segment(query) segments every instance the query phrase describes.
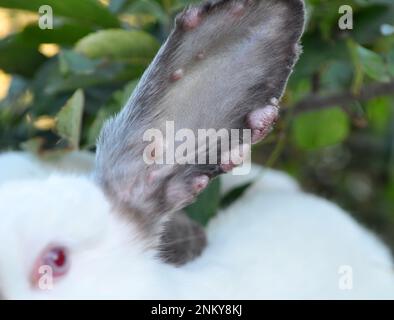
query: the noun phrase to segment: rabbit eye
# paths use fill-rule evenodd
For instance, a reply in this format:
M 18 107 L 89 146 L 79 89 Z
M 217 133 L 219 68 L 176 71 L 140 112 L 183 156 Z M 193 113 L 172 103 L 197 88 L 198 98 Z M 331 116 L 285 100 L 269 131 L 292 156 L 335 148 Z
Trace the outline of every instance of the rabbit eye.
M 70 263 L 69 252 L 67 248 L 63 246 L 51 246 L 44 250 L 40 257 L 38 259 L 34 267 L 32 275 L 32 285 L 40 287 L 40 283 L 47 281 L 50 277 L 49 281 L 56 280 L 54 279 L 59 278 L 67 273 L 70 267 Z
M 68 256 L 68 251 L 65 247 L 57 246 L 55 247 L 49 248 L 44 254 L 42 258 L 43 265 L 45 265 L 51 267 L 53 276 L 57 277 L 60 276 L 64 275 L 68 270 L 69 265 Z

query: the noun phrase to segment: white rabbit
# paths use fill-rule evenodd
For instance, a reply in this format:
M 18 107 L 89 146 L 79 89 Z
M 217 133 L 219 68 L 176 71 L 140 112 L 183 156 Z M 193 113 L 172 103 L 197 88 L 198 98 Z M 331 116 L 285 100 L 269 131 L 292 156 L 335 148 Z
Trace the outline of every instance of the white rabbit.
M 312 298 L 394 298 L 394 282 L 392 260 L 387 248 L 334 204 L 302 192 L 291 178 L 280 172 L 254 167 L 249 176 L 223 176 L 223 192 L 249 181 L 254 181 L 253 186 L 234 204 L 220 213 L 208 226 L 208 245 L 201 257 L 181 267 L 170 266 L 157 259 L 157 252 L 144 241 L 137 226 L 110 211 L 108 202 L 90 180 L 78 177 L 53 176 L 44 182 L 40 180 L 9 183 L 0 188 L 1 203 L 0 248 L 0 280 L 2 296 L 9 299 L 28 298 L 54 299 L 59 298 L 181 298 L 270 298 Z M 67 248 L 68 267 L 54 277 L 53 289 L 43 280 L 42 289 L 37 288 L 33 282 L 36 262 L 51 249 L 59 247 Z M 350 288 L 342 285 L 343 270 L 349 273 Z
M 170 298 L 174 299 L 197 298 L 394 298 L 394 279 L 391 257 L 387 248 L 334 204 L 302 192 L 291 178 L 279 172 L 254 168 L 248 177 L 225 176 L 224 190 L 251 179 L 256 181 L 239 200 L 212 220 L 207 228 L 208 244 L 200 256 L 185 264 L 183 260 L 168 262 L 162 252 L 163 236 L 174 223 L 175 211 L 181 209 L 206 187 L 208 180 L 232 168 L 234 164 L 222 162 L 226 150 L 220 149 L 218 164 L 148 164 L 142 159 L 146 144 L 141 138 L 148 128 L 163 128 L 165 120 L 174 120 L 177 128 L 252 128 L 252 143 L 264 138 L 277 117 L 276 101 L 280 98 L 298 54 L 298 42 L 303 29 L 304 9 L 302 0 L 223 0 L 186 9 L 177 19 L 176 26 L 123 111 L 105 125 L 100 137 L 93 175 L 52 173 L 48 178 L 45 173 L 26 179 L 10 176 L 0 184 L 0 295 L 6 299 L 30 298 L 34 299 L 85 298 Z M 20 161 L 26 173 L 44 170 L 39 163 L 30 170 L 26 161 Z M 185 239 L 173 235 L 166 249 Z M 150 155 L 154 158 L 161 154 L 157 151 L 167 147 L 158 145 Z M 73 168 L 68 164 L 61 167 Z

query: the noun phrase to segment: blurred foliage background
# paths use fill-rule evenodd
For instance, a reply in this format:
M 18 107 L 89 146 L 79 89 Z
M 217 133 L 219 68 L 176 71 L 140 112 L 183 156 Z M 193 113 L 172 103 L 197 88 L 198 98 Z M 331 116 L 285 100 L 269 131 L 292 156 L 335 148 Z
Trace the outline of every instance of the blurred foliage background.
M 376 232 L 394 249 L 394 0 L 349 0 L 345 2 L 337 0 L 308 0 L 307 4 L 308 14 L 307 30 L 303 39 L 304 52 L 291 79 L 282 104 L 282 117 L 270 138 L 255 147 L 253 158 L 256 162 L 289 172 L 299 180 L 305 189 L 335 201 Z M 174 17 L 190 0 L 0 0 L 0 150 L 25 149 L 43 156 L 80 148 L 94 151 L 95 140 L 104 120 L 122 107 L 145 69 L 170 31 Z M 216 211 L 219 206 L 227 205 L 243 192 L 246 187 L 235 190 L 219 200 L 217 182 L 189 210 L 190 214 L 205 223 Z M 354 30 L 338 29 L 339 7 L 344 4 L 351 5 L 354 15 Z M 40 5 L 50 5 L 53 9 L 55 27 L 51 30 L 41 30 L 38 25 Z

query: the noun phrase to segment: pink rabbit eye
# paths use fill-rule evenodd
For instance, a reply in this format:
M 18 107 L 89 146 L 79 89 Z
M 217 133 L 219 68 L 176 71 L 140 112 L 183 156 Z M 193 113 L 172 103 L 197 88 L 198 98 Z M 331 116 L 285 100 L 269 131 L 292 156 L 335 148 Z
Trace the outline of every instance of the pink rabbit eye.
M 41 255 L 37 260 L 34 266 L 31 279 L 34 286 L 39 286 L 40 280 L 49 277 L 53 277 L 53 281 L 54 280 L 61 277 L 67 273 L 70 267 L 69 251 L 65 246 L 52 245 L 45 249 Z
M 53 247 L 46 251 L 42 258 L 43 265 L 46 265 L 52 268 L 53 276 L 61 276 L 67 272 L 68 268 L 68 253 L 66 248 L 62 247 Z

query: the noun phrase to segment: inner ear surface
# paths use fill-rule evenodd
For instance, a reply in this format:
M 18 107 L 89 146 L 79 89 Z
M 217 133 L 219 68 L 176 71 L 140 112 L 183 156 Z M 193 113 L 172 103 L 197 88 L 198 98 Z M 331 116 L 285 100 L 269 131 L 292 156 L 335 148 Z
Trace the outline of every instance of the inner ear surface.
M 143 77 L 127 104 L 119 114 L 104 125 L 98 145 L 95 175 L 98 182 L 118 210 L 137 219 L 148 236 L 159 235 L 164 222 L 171 218 L 172 213 L 183 208 L 195 199 L 199 191 L 205 187 L 206 176 L 211 179 L 224 172 L 221 161 L 222 153 L 230 151 L 218 149 L 218 163 L 190 164 L 147 164 L 143 159 L 144 149 L 149 143 L 142 140 L 146 130 L 155 129 L 165 132 L 167 121 L 174 121 L 175 131 L 186 128 L 197 134 L 198 129 L 248 130 L 247 118 L 253 111 L 265 107 L 273 98 L 279 101 L 299 53 L 299 40 L 304 26 L 304 6 L 302 0 L 218 0 L 187 9 L 178 16 L 174 29 Z M 178 233 L 174 232 L 167 233 L 167 238 Z

